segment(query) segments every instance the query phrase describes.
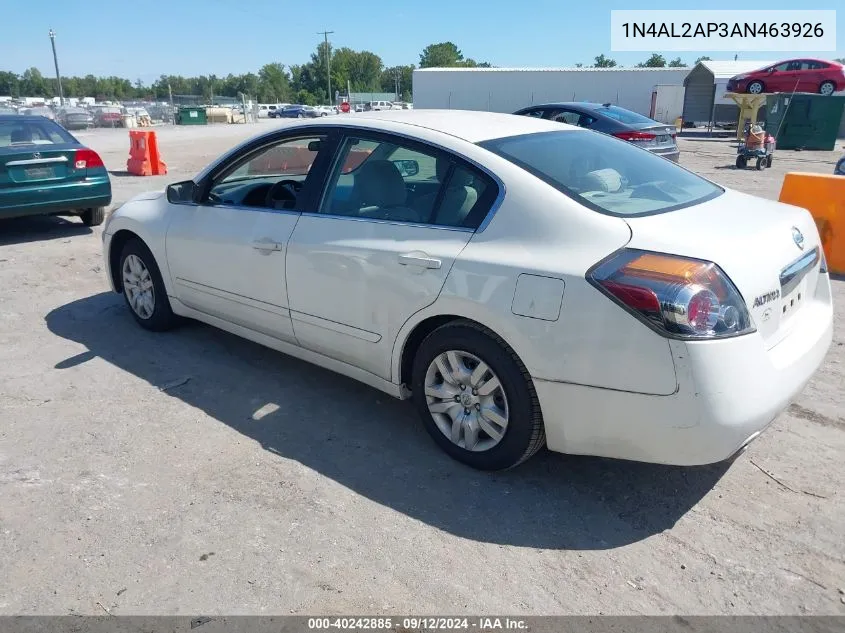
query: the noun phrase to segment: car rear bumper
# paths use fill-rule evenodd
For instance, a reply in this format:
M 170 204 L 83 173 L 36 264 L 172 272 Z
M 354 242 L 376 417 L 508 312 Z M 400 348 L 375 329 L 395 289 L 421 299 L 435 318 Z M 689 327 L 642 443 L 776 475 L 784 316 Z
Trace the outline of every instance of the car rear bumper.
M 675 148 L 665 149 L 658 149 L 652 150 L 652 153 L 677 163 L 679 161 L 680 151 L 676 146 Z
M 592 455 L 682 466 L 715 463 L 729 458 L 751 441 L 776 418 L 803 389 L 823 360 L 832 342 L 833 324 L 829 277 L 820 277 L 816 298 L 805 305 L 800 322 L 786 338 L 768 351 L 759 333 L 719 341 L 699 342 L 669 341 L 678 380 L 677 392 L 668 396 L 656 396 L 538 380 L 535 385 L 544 415 L 548 448 L 557 452 Z
M 0 217 L 5 218 L 34 215 L 56 214 L 86 208 L 110 206 L 112 196 L 109 177 L 95 177 L 76 182 L 48 185 L 44 184 L 0 190 Z

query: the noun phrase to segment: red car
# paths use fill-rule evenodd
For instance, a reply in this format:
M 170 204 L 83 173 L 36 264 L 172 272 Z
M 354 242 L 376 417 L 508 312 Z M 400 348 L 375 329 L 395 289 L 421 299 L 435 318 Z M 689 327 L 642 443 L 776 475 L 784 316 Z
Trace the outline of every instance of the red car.
M 845 66 L 837 62 L 812 59 L 797 59 L 786 61 L 744 74 L 738 75 L 730 79 L 727 86 L 727 91 L 739 93 L 746 92 L 752 94 L 784 92 L 817 92 L 824 95 L 830 95 L 838 91 L 845 90 Z
M 790 59 L 770 66 L 732 77 L 728 83 L 728 92 L 747 92 L 751 94 L 759 94 L 765 92 L 817 92 L 824 95 L 830 95 L 841 90 L 845 90 L 845 66 L 837 62 L 829 62 L 818 59 Z

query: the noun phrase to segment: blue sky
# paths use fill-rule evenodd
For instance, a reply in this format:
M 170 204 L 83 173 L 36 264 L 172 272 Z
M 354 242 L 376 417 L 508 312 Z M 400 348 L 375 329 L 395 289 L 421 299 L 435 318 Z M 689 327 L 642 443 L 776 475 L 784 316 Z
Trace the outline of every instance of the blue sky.
M 39 2 L 0 0 L 4 23 L 0 43 L 0 69 L 19 72 L 34 65 L 45 74 L 53 75 L 48 29 L 55 29 L 62 75 L 117 75 L 148 83 L 162 74 L 225 74 L 255 71 L 266 62 L 277 61 L 287 65 L 305 62 L 322 37 L 317 31 L 332 30 L 331 44 L 376 52 L 387 65 L 417 63 L 421 50 L 430 43 L 452 40 L 467 56 L 499 66 L 569 66 L 579 63 L 589 64 L 598 53 L 606 53 L 623 65 L 632 65 L 649 57 L 647 52 L 610 52 L 610 9 L 678 9 L 677 2 L 636 3 L 613 0 L 599 3 L 570 0 L 534 0 L 525 3 L 512 0 L 297 0 L 169 0 L 165 2 L 117 3 L 112 0 L 43 0 Z M 837 9 L 838 52 L 810 54 L 800 50 L 794 53 L 828 58 L 845 57 L 845 11 L 840 3 L 825 0 L 804 8 Z M 733 59 L 731 53 L 696 52 L 663 54 L 669 59 L 679 55 L 689 63 L 702 54 L 717 59 Z M 774 59 L 793 56 L 785 53 L 740 53 L 740 59 Z M 713 2 L 707 9 L 758 9 L 759 3 L 744 7 L 731 2 Z M 764 4 L 771 9 L 799 9 L 795 1 L 772 0 Z

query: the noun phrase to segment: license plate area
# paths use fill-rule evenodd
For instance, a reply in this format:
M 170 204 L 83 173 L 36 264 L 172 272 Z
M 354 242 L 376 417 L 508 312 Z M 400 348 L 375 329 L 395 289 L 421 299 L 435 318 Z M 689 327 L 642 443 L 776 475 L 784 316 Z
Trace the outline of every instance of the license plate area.
M 53 167 L 36 167 L 24 169 L 24 174 L 27 180 L 40 180 L 54 178 L 55 174 Z
M 67 169 L 65 165 L 39 165 L 15 167 L 11 168 L 9 173 L 12 181 L 16 183 L 28 183 L 57 180 L 62 179 L 66 177 Z

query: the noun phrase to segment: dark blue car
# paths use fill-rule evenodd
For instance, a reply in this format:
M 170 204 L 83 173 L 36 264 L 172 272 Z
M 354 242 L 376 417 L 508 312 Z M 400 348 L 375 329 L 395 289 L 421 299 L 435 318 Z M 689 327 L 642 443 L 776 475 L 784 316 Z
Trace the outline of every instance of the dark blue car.
M 0 115 L 0 218 L 40 215 L 75 214 L 80 216 L 84 224 L 92 226 L 101 224 L 112 196 L 109 174 L 100 156 L 93 150 L 84 146 L 61 126 L 43 116 Z
M 316 109 L 311 106 L 303 105 L 291 105 L 284 108 L 280 114 L 277 114 L 277 117 L 286 118 L 316 118 L 320 116 L 320 114 Z
M 679 158 L 679 149 L 676 142 L 676 130 L 671 126 L 663 124 L 642 115 L 609 103 L 570 102 L 537 105 L 522 109 L 513 114 L 544 118 L 582 127 L 611 135 L 631 143 L 662 157 L 677 162 Z

